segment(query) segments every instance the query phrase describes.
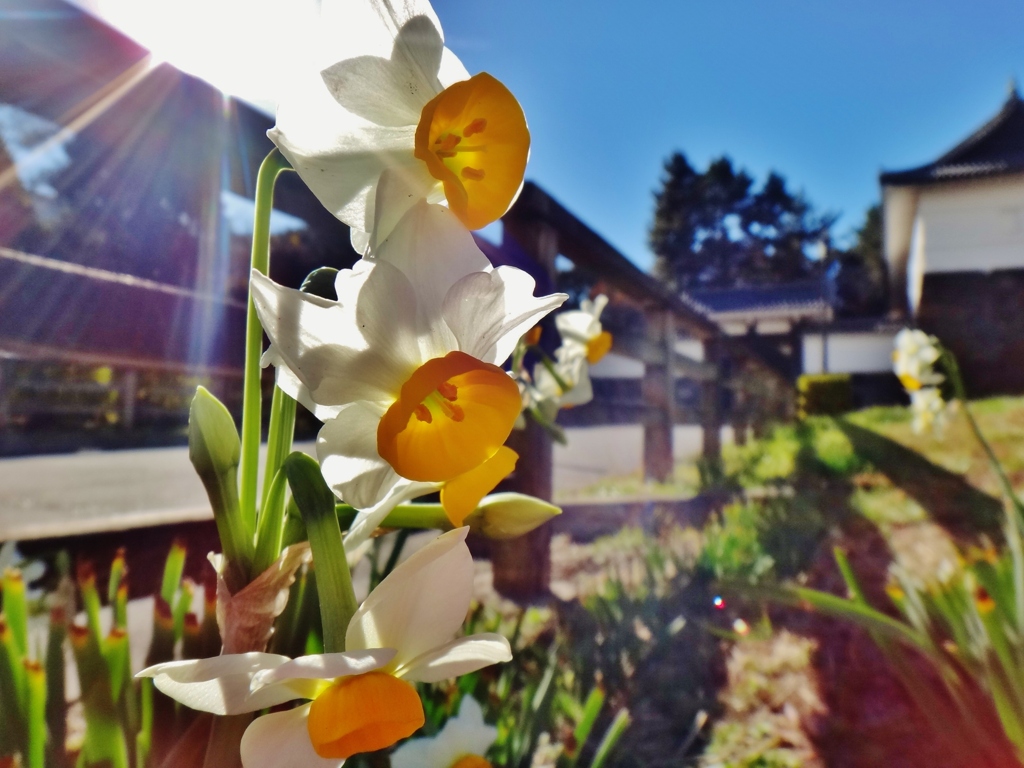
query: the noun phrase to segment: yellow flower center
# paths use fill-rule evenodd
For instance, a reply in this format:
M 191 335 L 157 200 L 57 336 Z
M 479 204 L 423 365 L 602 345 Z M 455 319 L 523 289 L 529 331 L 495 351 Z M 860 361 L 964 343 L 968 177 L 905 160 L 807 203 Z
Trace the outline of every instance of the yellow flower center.
M 898 377 L 904 388 L 910 391 L 915 391 L 922 388 L 922 383 L 914 377 L 908 374 L 900 374 Z
M 388 410 L 380 421 L 377 432 L 378 453 L 399 475 L 412 480 L 428 482 L 447 482 L 477 468 L 497 453 L 510 433 L 521 408 L 521 402 L 517 384 L 500 368 L 456 350 L 441 358 L 432 359 L 420 366 L 402 386 L 399 398 Z
M 473 469 L 447 482 L 442 488 L 440 494 L 441 503 L 453 526 L 458 527 L 462 526 L 465 518 L 475 510 L 484 496 L 496 487 L 499 482 L 512 472 L 519 455 L 506 446 L 501 446 L 492 457 Z
M 479 73 L 468 80 L 456 83 L 440 93 L 424 106 L 415 136 L 415 156 L 426 163 L 432 176 L 442 182 L 450 208 L 469 229 L 478 229 L 500 218 L 508 208 L 521 186 L 529 152 L 530 136 L 520 104 L 505 86 L 487 73 Z
M 311 703 L 307 726 L 312 745 L 319 756 L 326 758 L 347 758 L 355 754 L 383 749 L 412 734 L 422 726 L 425 720 L 421 701 L 414 687 L 409 683 L 382 672 L 372 671 L 361 675 L 341 678 L 326 689 Z
M 594 365 L 604 357 L 610 350 L 612 346 L 613 338 L 611 333 L 607 331 L 603 331 L 587 343 L 587 359 L 589 364 Z
M 475 755 L 465 755 L 452 764 L 449 768 L 492 768 L 492 764 L 481 756 Z

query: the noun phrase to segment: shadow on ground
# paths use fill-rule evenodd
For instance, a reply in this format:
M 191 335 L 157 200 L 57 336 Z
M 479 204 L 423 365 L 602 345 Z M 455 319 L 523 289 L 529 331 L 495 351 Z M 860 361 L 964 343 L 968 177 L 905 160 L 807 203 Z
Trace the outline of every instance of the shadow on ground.
M 781 623 L 814 639 L 817 645 L 812 661 L 827 714 L 807 726 L 822 762 L 830 768 L 865 768 L 869 766 L 898 766 L 902 768 L 974 768 L 979 762 L 955 758 L 948 745 L 930 729 L 924 715 L 914 705 L 880 650 L 866 633 L 851 624 L 807 613 L 787 614 Z M 853 509 L 849 500 L 855 488 L 849 477 L 830 473 L 820 465 L 804 437 L 794 480 L 797 496 L 811 494 L 825 512 L 830 529 L 807 568 L 807 586 L 846 596 L 846 587 L 833 558 L 833 547 L 843 548 L 869 601 L 880 608 L 891 605 L 884 591 L 893 554 L 880 529 Z M 963 478 L 929 462 L 919 454 L 879 434 L 840 420 L 839 425 L 860 455 L 925 508 L 932 517 L 958 539 L 971 539 L 980 532 L 997 530 L 1001 511 L 999 502 L 966 482 Z M 920 664 L 920 675 L 929 676 L 930 668 Z
M 971 539 L 981 533 L 998 534 L 1003 514 L 1000 501 L 973 486 L 962 477 L 929 461 L 922 455 L 876 432 L 863 428 L 839 418 L 836 423 L 852 443 L 857 453 L 885 475 L 890 481 L 920 504 L 929 514 L 933 521 L 944 527 L 958 540 Z

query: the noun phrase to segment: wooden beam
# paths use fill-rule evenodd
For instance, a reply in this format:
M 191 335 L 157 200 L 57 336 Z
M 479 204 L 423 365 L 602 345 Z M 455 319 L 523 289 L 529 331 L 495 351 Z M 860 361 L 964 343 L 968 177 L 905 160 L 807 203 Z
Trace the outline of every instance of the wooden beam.
M 560 253 L 578 265 L 593 271 L 602 279 L 643 305 L 655 309 L 667 309 L 675 314 L 678 326 L 688 334 L 702 340 L 719 334 L 719 327 L 698 311 L 690 307 L 655 278 L 643 272 L 627 258 L 534 183 L 527 181 L 516 203 L 503 220 L 506 226 L 518 220 L 540 220 L 549 224 L 557 233 Z M 527 245 L 514 233 L 517 241 L 528 250 Z
M 615 334 L 612 350 L 616 353 L 650 365 L 663 365 L 667 355 L 671 353 L 673 377 L 701 381 L 711 380 L 718 377 L 717 366 L 711 363 L 696 360 L 667 347 L 663 342 L 649 339 L 638 335 L 625 335 Z

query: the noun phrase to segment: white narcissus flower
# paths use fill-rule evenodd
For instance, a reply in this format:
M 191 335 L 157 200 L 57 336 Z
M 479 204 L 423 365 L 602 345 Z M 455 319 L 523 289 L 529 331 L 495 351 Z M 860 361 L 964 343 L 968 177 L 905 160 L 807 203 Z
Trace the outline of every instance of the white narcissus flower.
M 942 382 L 944 377 L 932 369 L 940 356 L 937 339 L 918 329 L 904 328 L 895 335 L 893 356 L 894 372 L 906 389 L 911 392 L 927 386 L 933 386 Z
M 913 419 L 912 428 L 916 434 L 922 434 L 928 431 L 939 433 L 945 428 L 947 420 L 947 410 L 946 403 L 938 389 L 934 387 L 925 387 L 909 391 Z
M 296 658 L 263 653 L 228 654 L 212 658 L 159 664 L 142 671 L 139 676 L 153 678 L 156 688 L 191 708 L 222 715 L 250 713 L 300 698 L 313 700 L 296 708 L 259 717 L 250 724 L 241 741 L 241 757 L 244 768 L 312 768 L 342 765 L 347 756 L 388 747 L 415 732 L 425 722 L 422 705 L 412 682 L 437 682 L 511 659 L 510 643 L 502 636 L 490 633 L 456 638 L 472 599 L 473 564 L 465 539 L 468 529 L 463 528 L 441 535 L 396 568 L 367 598 L 355 614 L 346 632 L 346 651 Z
M 571 310 L 560 313 L 555 317 L 555 322 L 563 341 L 563 348 L 567 349 L 566 357 L 582 355 L 590 365 L 596 364 L 612 347 L 612 335 L 603 329 L 600 320 L 601 314 L 608 303 L 607 295 L 600 294 L 592 302 L 589 298 L 582 301 L 579 310 Z
M 565 300 L 564 293 L 534 298 L 534 279 L 513 267 L 492 267 L 469 233 L 447 208 L 419 201 L 381 244 L 377 257 L 337 273 L 336 302 L 279 286 L 258 272 L 252 275 L 251 292 L 264 328 L 272 342 L 264 361 L 288 370 L 277 382 L 325 422 L 316 447 L 325 480 L 345 502 L 367 513 L 358 518 L 345 544 L 372 531 L 395 504 L 440 488 L 442 504 L 456 526 L 514 466 L 517 455 L 504 445 L 522 405 L 516 382 L 498 366 L 508 358 L 522 333 Z
M 312 32 L 321 39 L 312 64 L 279 105 L 276 125 L 268 134 L 324 206 L 352 228 L 353 244 L 360 253 L 373 252 L 414 201 L 446 202 L 468 229 L 478 229 L 500 218 L 519 194 L 529 152 L 530 136 L 521 107 L 506 87 L 485 72 L 472 77 L 444 44 L 439 20 L 427 0 L 322 0 L 320 27 Z
M 449 719 L 435 737 L 412 739 L 401 745 L 391 756 L 391 768 L 490 768 L 490 764 L 483 756 L 497 738 L 498 728 L 486 724 L 480 704 L 468 694 L 462 699 L 457 716 Z
M 531 395 L 535 404 L 547 418 L 553 420 L 559 408 L 572 407 L 587 403 L 594 397 L 588 366 L 595 364 L 605 356 L 612 346 L 612 335 L 601 327 L 600 316 L 608 302 L 607 295 L 601 294 L 592 301 L 588 299 L 582 300 L 580 309 L 562 312 L 555 316 L 555 323 L 562 339 L 562 344 L 555 352 L 553 371 L 542 364 L 535 365 L 533 379 L 535 383 Z

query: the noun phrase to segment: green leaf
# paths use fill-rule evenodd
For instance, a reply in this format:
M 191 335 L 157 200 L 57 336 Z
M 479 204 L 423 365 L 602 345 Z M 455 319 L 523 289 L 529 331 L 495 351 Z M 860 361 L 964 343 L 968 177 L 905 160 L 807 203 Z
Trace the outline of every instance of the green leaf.
M 357 607 L 335 507 L 335 496 L 324 480 L 317 462 L 303 453 L 294 452 L 284 461 L 283 466 L 293 497 L 305 523 L 313 556 L 323 629 L 324 648 L 326 652 L 344 652 L 345 636 L 350 621 Z
M 615 716 L 605 733 L 597 749 L 594 759 L 591 764 L 591 768 L 602 768 L 615 746 L 630 724 L 631 720 L 627 709 L 621 709 Z
M 214 515 L 224 555 L 227 561 L 224 576 L 230 591 L 234 593 L 247 584 L 253 553 L 253 528 L 242 516 L 238 494 L 238 469 L 240 457 L 240 443 L 233 419 L 225 406 L 203 387 L 198 387 L 190 408 L 189 425 L 189 457 L 205 487 Z

